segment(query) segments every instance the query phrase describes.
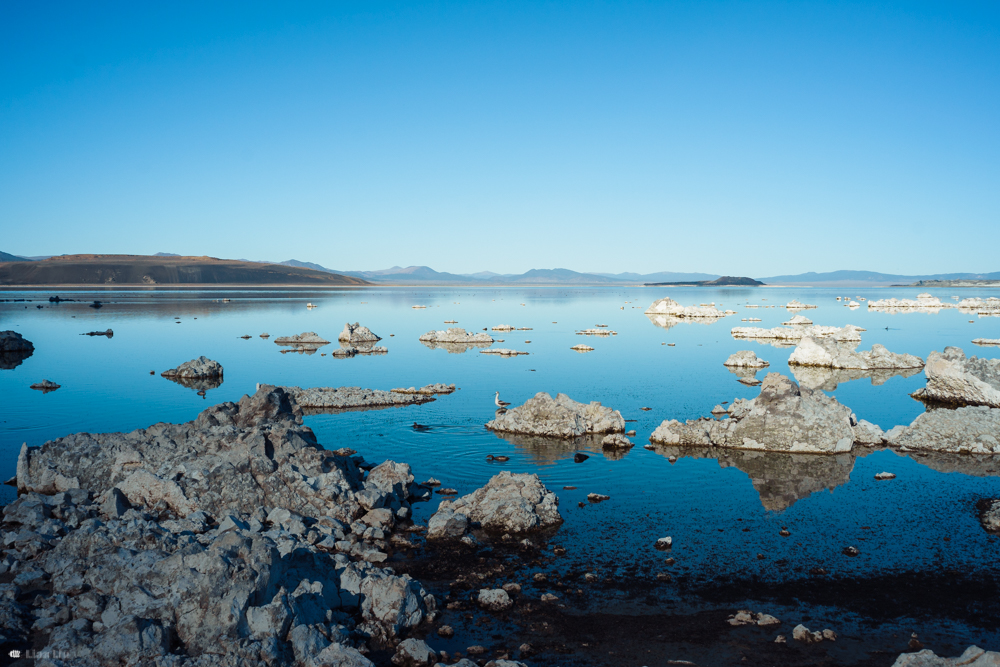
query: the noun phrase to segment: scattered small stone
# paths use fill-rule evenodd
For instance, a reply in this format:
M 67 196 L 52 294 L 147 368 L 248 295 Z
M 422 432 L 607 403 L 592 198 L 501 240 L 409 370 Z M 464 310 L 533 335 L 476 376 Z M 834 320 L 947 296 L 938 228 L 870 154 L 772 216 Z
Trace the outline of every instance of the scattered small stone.
M 440 488 L 435 491 L 439 494 L 444 495 L 458 495 L 458 490 L 451 488 Z
M 640 410 L 646 411 L 650 411 L 653 409 L 649 407 L 640 407 Z
M 554 545 L 553 550 L 554 555 L 559 556 L 565 555 L 567 551 L 566 550 L 566 549 L 560 546 L 555 546 Z
M 486 648 L 480 645 L 474 645 L 467 648 L 466 651 L 469 655 L 479 655 L 483 654 L 487 652 Z
M 564 485 L 563 490 L 575 490 L 578 488 L 575 486 L 565 486 Z
M 500 589 L 480 589 L 477 599 L 478 605 L 484 609 L 491 611 L 503 611 L 512 607 L 513 603 L 506 590 Z
M 543 573 L 535 573 L 533 576 L 533 580 L 537 582 L 543 582 L 547 580 L 547 575 Z
M 783 635 L 779 635 L 775 638 L 774 643 L 777 643 L 782 644 L 786 643 L 786 637 Z
M 672 545 L 672 539 L 671 535 L 666 537 L 660 538 L 656 541 L 655 546 L 656 549 L 661 551 L 671 549 Z
M 443 625 L 437 629 L 437 634 L 442 637 L 447 638 L 453 637 L 455 633 L 453 628 L 449 625 Z
M 588 500 L 593 503 L 598 503 L 610 499 L 610 496 L 601 494 L 593 493 L 589 493 L 587 497 Z
M 661 572 L 656 575 L 657 580 L 662 581 L 672 581 L 673 578 L 671 574 Z
M 791 535 L 791 534 L 787 529 L 783 529 L 778 533 L 783 537 L 787 537 Z
M 584 580 L 589 583 L 592 583 L 598 581 L 599 577 L 595 574 L 591 573 L 586 573 L 584 576 Z
M 553 594 L 549 593 L 545 593 L 540 597 L 541 601 L 545 602 L 549 602 L 554 601 L 559 599 L 559 597 Z
M 668 557 L 665 561 L 665 565 L 669 566 L 673 565 L 676 561 L 673 557 Z
M 501 588 L 510 594 L 519 593 L 521 592 L 521 586 L 517 583 L 512 582 L 504 584 Z
M 896 475 L 894 473 L 886 472 L 880 472 L 873 477 L 877 480 L 887 480 L 896 478 Z
M 859 551 L 856 547 L 848 546 L 843 549 L 842 553 L 847 556 L 851 557 L 855 557 L 859 555 Z
M 433 477 L 422 483 L 424 486 L 435 487 L 440 486 L 441 482 Z
M 636 436 L 636 432 L 634 429 L 632 430 L 627 431 L 625 435 L 629 437 L 634 437 Z

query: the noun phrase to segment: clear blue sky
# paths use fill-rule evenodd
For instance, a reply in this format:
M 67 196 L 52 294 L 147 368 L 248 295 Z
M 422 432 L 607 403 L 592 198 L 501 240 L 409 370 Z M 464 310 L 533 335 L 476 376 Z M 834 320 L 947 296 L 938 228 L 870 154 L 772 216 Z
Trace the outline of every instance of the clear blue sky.
M 0 3 L 0 250 L 27 255 L 91 252 L 153 253 L 159 251 L 255 259 L 303 259 L 343 270 L 419 264 L 454 272 L 562 267 L 590 271 L 699 271 L 757 276 L 848 268 L 901 273 L 1000 271 L 1000 2 L 620 2 L 242 3 Z

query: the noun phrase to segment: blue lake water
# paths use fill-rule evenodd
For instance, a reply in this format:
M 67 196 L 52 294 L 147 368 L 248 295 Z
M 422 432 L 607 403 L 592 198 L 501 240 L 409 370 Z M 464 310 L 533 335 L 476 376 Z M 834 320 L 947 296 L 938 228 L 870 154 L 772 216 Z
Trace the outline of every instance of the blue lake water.
M 660 569 L 664 556 L 650 547 L 657 537 L 672 535 L 677 580 L 693 582 L 804 577 L 816 566 L 842 576 L 872 577 L 901 572 L 997 572 L 999 538 L 986 533 L 977 520 L 975 502 L 982 497 L 1000 497 L 1000 461 L 967 457 L 909 457 L 885 450 L 835 458 L 642 448 L 661 420 L 705 417 L 717 403 L 756 396 L 759 390 L 742 385 L 721 363 L 733 352 L 749 348 L 771 363 L 768 370 L 787 374 L 790 349 L 733 339 L 732 326 L 776 327 L 794 315 L 781 306 L 794 299 L 820 307 L 800 312 L 820 325 L 863 327 L 861 350 L 879 342 L 894 352 L 921 355 L 955 344 L 971 355 L 997 357 L 998 349 L 972 346 L 972 338 L 1000 338 L 1000 319 L 957 312 L 888 314 L 844 307 L 835 296 L 914 297 L 920 289 L 879 289 L 590 287 L 582 288 L 409 288 L 325 290 L 187 291 L 6 291 L 0 298 L 32 300 L 0 303 L 0 330 L 13 329 L 35 343 L 35 352 L 14 369 L 0 370 L 0 475 L 13 477 L 19 449 L 75 432 L 129 431 L 160 421 L 185 422 L 209 405 L 252 393 L 257 383 L 386 389 L 454 382 L 461 390 L 421 406 L 305 417 L 325 447 L 353 447 L 369 461 L 408 461 L 419 481 L 433 476 L 462 493 L 473 491 L 502 469 L 536 473 L 558 494 L 565 522 L 558 535 L 580 565 L 613 575 L 638 566 Z M 599 401 L 622 412 L 636 431 L 635 448 L 616 460 L 595 450 L 585 463 L 574 463 L 575 445 L 500 439 L 482 426 L 494 416 L 494 391 L 516 406 L 540 391 L 565 393 L 577 401 Z M 844 382 L 829 394 L 884 429 L 911 422 L 925 407 L 907 395 L 925 383 L 920 373 L 874 385 L 868 378 Z M 342 359 L 317 354 L 282 354 L 273 337 L 313 331 L 334 342 L 344 323 L 358 321 L 382 337 L 389 354 Z M 998 626 L 941 616 L 932 621 L 901 609 L 898 620 L 878 630 L 887 634 L 916 631 L 949 647 L 972 643 L 1000 649 Z M 492 333 L 501 346 L 531 353 L 513 358 L 430 349 L 417 340 L 423 332 L 455 326 L 475 331 L 502 324 L 531 330 Z M 739 313 L 710 324 L 684 323 L 665 330 L 642 313 L 656 299 L 666 295 L 685 305 L 708 303 Z M 205 397 L 158 374 L 202 354 L 224 365 L 224 382 Z M 809 611 L 818 625 L 861 636 L 864 619 L 846 609 L 812 604 Z M 934 291 L 935 296 L 996 296 L 997 290 Z M 574 332 L 605 323 L 615 336 L 589 337 Z M 47 395 L 28 387 L 44 378 L 63 385 Z M 592 492 L 610 495 L 609 502 L 577 507 Z M 896 480 L 876 483 L 872 476 L 884 470 L 896 473 Z M 415 518 L 425 520 L 438 503 L 420 505 Z M 113 339 L 79 335 L 112 328 Z M 581 342 L 596 349 L 583 355 L 569 348 Z M 777 603 L 772 610 L 794 615 L 791 603 Z M 861 550 L 855 559 L 840 553 L 849 544 Z M 81 300 L 50 305 L 49 295 Z M 505 464 L 487 461 L 488 454 L 510 456 Z M 0 500 L 8 502 L 15 491 L 5 485 Z M 105 302 L 99 311 L 86 305 L 94 298 Z

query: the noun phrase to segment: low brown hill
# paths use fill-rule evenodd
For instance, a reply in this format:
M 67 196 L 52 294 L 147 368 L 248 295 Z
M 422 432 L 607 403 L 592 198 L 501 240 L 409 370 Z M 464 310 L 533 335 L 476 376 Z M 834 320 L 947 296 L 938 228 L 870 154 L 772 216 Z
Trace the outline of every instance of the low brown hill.
M 313 286 L 370 285 L 364 279 L 303 268 L 236 260 L 228 260 L 209 257 L 175 257 L 132 255 L 106 255 L 83 254 L 59 256 L 40 261 L 20 262 L 0 262 L 0 285 L 264 285 L 309 285 Z

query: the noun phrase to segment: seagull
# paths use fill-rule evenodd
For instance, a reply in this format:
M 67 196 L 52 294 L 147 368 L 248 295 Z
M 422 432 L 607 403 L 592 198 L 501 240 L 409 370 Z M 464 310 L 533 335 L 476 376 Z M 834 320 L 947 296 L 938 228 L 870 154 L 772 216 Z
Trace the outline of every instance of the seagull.
M 502 409 L 506 409 L 510 404 L 509 402 L 501 401 L 499 397 L 499 393 L 497 390 L 495 397 L 495 403 L 498 407 Z

